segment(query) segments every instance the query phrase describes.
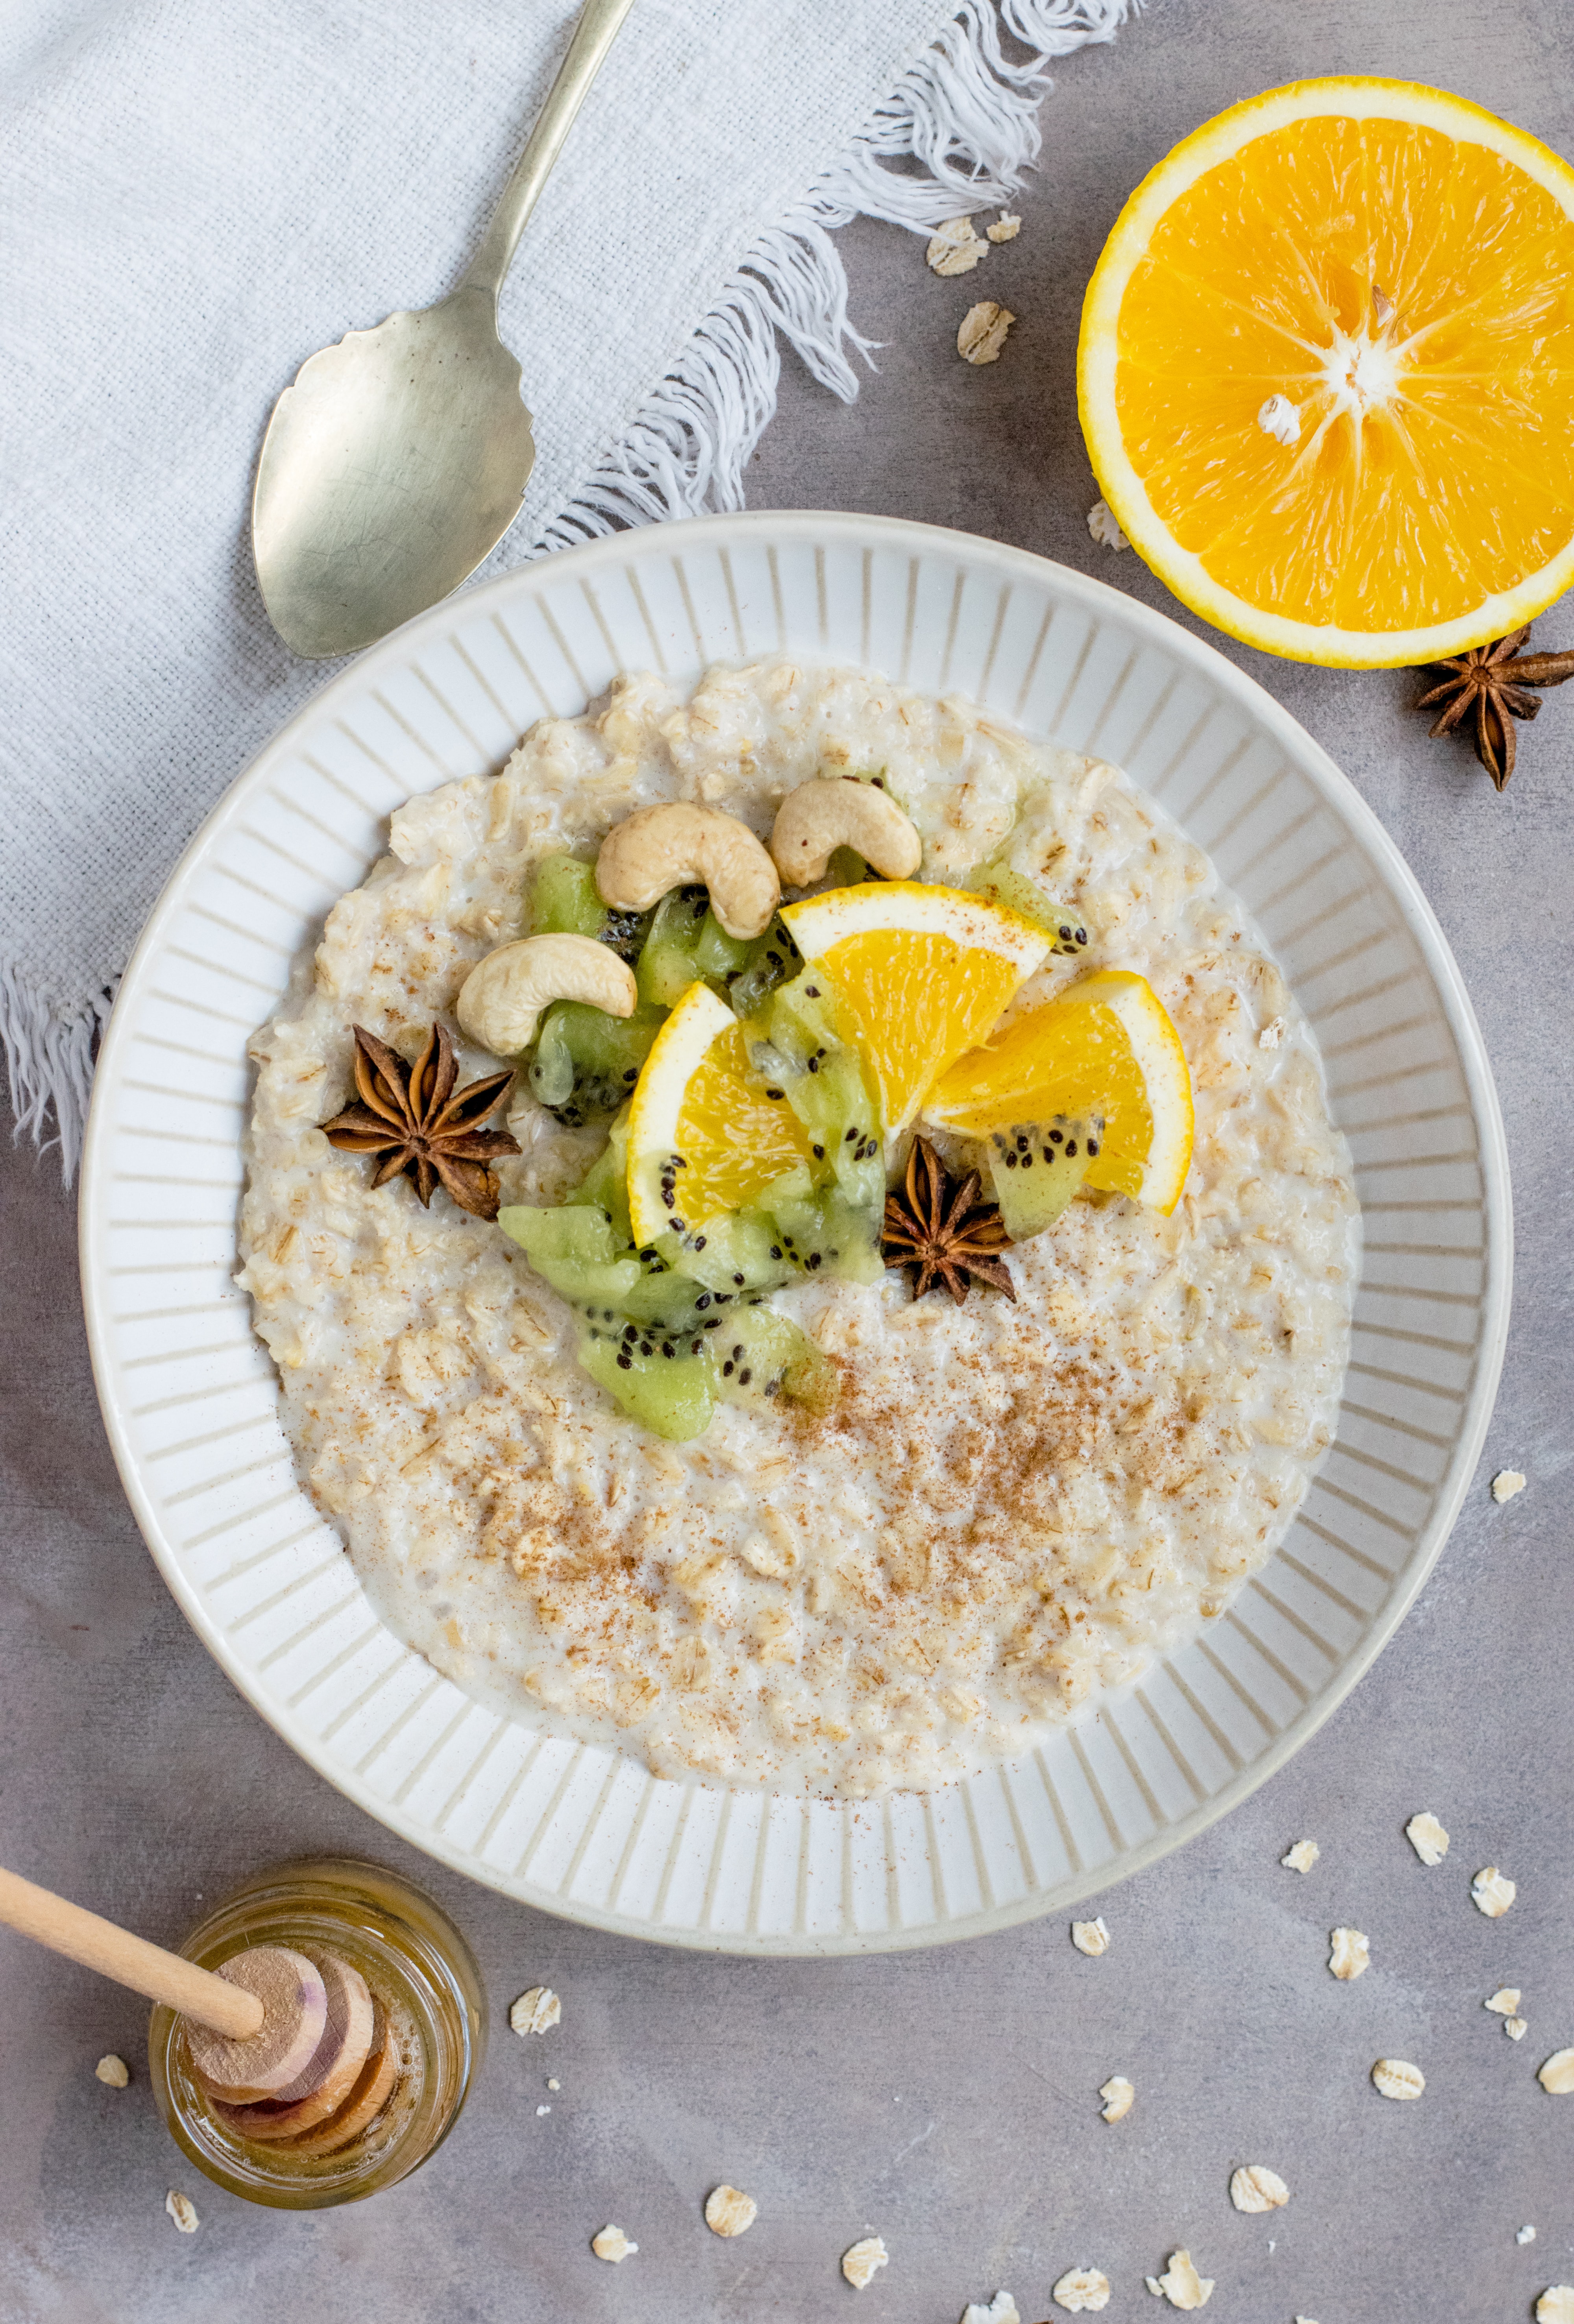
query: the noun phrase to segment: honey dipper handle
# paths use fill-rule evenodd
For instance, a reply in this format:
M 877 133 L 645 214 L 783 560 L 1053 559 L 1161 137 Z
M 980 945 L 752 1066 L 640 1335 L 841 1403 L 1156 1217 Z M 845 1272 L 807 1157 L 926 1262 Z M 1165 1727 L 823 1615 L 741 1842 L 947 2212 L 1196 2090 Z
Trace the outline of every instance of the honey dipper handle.
M 257 2034 L 264 2015 L 262 2001 L 251 1993 L 8 1871 L 0 1868 L 0 1922 L 88 1968 L 238 2042 Z

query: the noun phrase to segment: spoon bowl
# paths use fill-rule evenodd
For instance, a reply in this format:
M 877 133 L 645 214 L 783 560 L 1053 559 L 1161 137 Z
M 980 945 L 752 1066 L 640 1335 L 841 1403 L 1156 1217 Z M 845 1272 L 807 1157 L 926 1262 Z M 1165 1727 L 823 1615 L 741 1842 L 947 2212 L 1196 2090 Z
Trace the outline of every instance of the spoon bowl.
M 517 516 L 536 456 L 530 416 L 521 399 L 521 366 L 497 337 L 494 298 L 484 286 L 468 281 L 450 297 L 426 310 L 401 311 L 312 355 L 276 405 L 260 457 L 253 503 L 253 545 L 260 586 L 271 621 L 291 650 L 311 659 L 347 654 L 368 645 L 464 583 L 506 533 Z
M 308 659 L 343 656 L 365 647 L 460 586 L 504 536 L 518 515 L 535 457 L 531 417 L 521 398 L 521 366 L 497 335 L 497 297 L 522 231 L 575 116 L 632 0 L 586 0 L 559 71 L 463 283 L 451 296 L 423 310 L 400 312 L 310 356 L 275 406 L 260 455 L 253 503 L 253 546 L 259 584 L 269 617 L 290 650 Z

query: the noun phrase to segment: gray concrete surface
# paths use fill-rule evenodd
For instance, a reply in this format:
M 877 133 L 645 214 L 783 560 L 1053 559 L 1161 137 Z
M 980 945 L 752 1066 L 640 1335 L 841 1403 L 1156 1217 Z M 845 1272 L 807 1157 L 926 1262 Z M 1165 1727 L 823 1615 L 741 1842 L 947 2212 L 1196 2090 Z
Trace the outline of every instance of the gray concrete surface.
M 1499 1409 L 1469 1503 L 1417 1609 L 1354 1697 L 1285 1772 L 1219 1829 L 1101 1901 L 1113 1943 L 1097 1962 L 1073 1952 L 1059 1921 L 962 1948 L 853 1964 L 749 1964 L 649 1949 L 543 1919 L 413 1858 L 298 1762 L 235 1694 L 176 1613 L 130 1521 L 98 1424 L 77 1304 L 72 1212 L 53 1162 L 1 1146 L 4 1557 L 0 1557 L 0 1859 L 166 1940 L 247 1868 L 302 1849 L 365 1849 L 427 1877 L 476 1942 L 496 2009 L 538 1980 L 563 1994 L 561 2029 L 524 2043 L 502 2028 L 473 2104 L 446 2148 L 414 2181 L 368 2207 L 298 2218 L 247 2209 L 187 2171 L 155 2119 L 140 2055 L 146 2012 L 129 1997 L 0 1932 L 0 2315 L 26 2324 L 203 2324 L 300 2313 L 398 2324 L 693 2324 L 953 2323 L 965 2301 L 1009 2287 L 1026 2321 L 1051 2315 L 1051 2284 L 1083 2262 L 1112 2277 L 1109 2324 L 1160 2315 L 1142 2282 L 1181 2244 L 1215 2280 L 1218 2324 L 1408 2324 L 1525 2319 L 1543 2285 L 1574 2279 L 1574 2107 L 1541 2094 L 1534 2068 L 1574 2034 L 1569 1663 L 1574 1597 L 1563 1476 L 1570 1453 L 1569 884 L 1574 856 L 1574 698 L 1551 697 L 1501 799 L 1463 749 L 1426 742 L 1413 674 L 1324 674 L 1238 655 L 1328 747 L 1384 816 L 1438 908 L 1482 1019 L 1507 1119 L 1520 1234 L 1518 1302 Z M 1017 244 L 989 260 L 988 288 L 1022 318 L 997 368 L 964 369 L 950 342 L 982 278 L 939 282 L 907 238 L 868 226 L 845 235 L 859 317 L 885 346 L 861 404 L 846 411 L 794 374 L 752 475 L 752 503 L 876 509 L 953 523 L 1042 550 L 1178 612 L 1139 565 L 1093 548 L 1071 376 L 1081 290 L 1124 193 L 1174 140 L 1231 99 L 1298 75 L 1352 69 L 1441 81 L 1574 152 L 1566 0 L 1156 0 L 1117 45 L 1070 60 L 1046 110 L 1046 156 Z M 708 2236 L 698 2206 L 720 2177 L 757 2196 L 759 2223 L 737 2245 Z M 1229 2207 L 1230 2169 L 1266 2162 L 1293 2190 L 1286 2211 L 1250 2219 Z M 1374 1967 L 1348 1987 L 1326 1972 L 1326 1932 L 1347 1921 L 1370 1933 Z M 867 2231 L 884 2235 L 892 2264 L 861 2296 L 841 2283 L 837 2255 Z M 1379 2053 L 1417 2061 L 1428 2080 L 1418 2105 L 1385 2104 L 1366 2079 Z M 1519 1882 L 1518 1902 L 1499 1923 L 1472 1910 L 1469 1875 L 1492 1861 Z M 1401 1829 L 1427 1806 L 1454 1835 L 1446 1866 L 1422 1870 Z M 1522 1987 L 1531 2033 L 1515 2047 L 1481 2003 L 1502 1982 Z M 1137 2086 L 1135 2112 L 1113 2129 L 1098 2119 L 1096 2086 L 1118 2070 Z M 594 2260 L 586 2238 L 613 2218 L 642 2246 L 619 2271 Z M 161 2209 L 172 2183 L 195 2196 L 201 2231 L 178 2237 Z M 109 2047 L 133 2061 L 131 2089 L 104 2089 L 91 2065 Z M 1525 1495 L 1498 1509 L 1486 1480 L 1505 1464 L 1527 1472 Z M 1303 1834 L 1324 1851 L 1304 1879 L 1276 1861 Z M 1542 642 L 1574 645 L 1573 604 L 1542 623 Z

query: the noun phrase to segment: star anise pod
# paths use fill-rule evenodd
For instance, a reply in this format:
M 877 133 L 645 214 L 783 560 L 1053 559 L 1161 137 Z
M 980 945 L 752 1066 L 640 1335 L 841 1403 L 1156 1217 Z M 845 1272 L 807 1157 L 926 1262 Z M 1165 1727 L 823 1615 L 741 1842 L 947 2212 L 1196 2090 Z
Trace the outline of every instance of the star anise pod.
M 378 1187 L 402 1173 L 410 1176 L 424 1207 L 439 1182 L 460 1208 L 485 1221 L 497 1217 L 501 1187 L 489 1162 L 521 1151 L 516 1140 L 504 1131 L 481 1130 L 478 1125 L 498 1104 L 515 1076 L 508 1070 L 455 1087 L 457 1073 L 451 1036 L 436 1022 L 414 1066 L 406 1064 L 388 1045 L 359 1025 L 355 1026 L 354 1078 L 360 1101 L 320 1126 L 336 1148 L 384 1157 L 372 1184 Z
M 883 1248 L 888 1266 L 916 1266 L 916 1296 L 922 1296 L 936 1281 L 944 1285 L 959 1305 L 966 1299 L 970 1277 L 992 1284 L 1015 1301 L 1016 1294 L 1008 1270 L 999 1252 L 1010 1245 L 997 1204 L 980 1202 L 980 1174 L 973 1170 L 959 1182 L 952 1180 L 928 1140 L 918 1138 L 910 1155 L 903 1193 L 888 1194 L 884 1215 Z
M 1529 623 L 1507 636 L 1434 666 L 1451 674 L 1421 698 L 1416 708 L 1446 705 L 1429 732 L 1435 736 L 1452 730 L 1473 712 L 1473 741 L 1476 755 L 1501 792 L 1514 770 L 1515 754 L 1514 718 L 1530 720 L 1542 706 L 1536 689 L 1559 684 L 1574 676 L 1574 653 L 1521 654 L 1530 637 Z

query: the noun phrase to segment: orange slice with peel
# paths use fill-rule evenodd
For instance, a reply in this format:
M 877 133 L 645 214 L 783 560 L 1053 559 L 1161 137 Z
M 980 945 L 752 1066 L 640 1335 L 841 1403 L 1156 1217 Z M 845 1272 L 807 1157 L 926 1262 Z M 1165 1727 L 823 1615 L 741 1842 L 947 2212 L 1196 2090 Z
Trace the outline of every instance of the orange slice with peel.
M 838 1026 L 861 1047 L 874 1073 L 888 1138 L 907 1125 L 940 1074 L 982 1037 L 1050 951 L 1051 936 L 1014 911 L 967 893 L 928 883 L 881 881 L 835 890 L 785 908 L 781 916 L 805 959 L 824 973 L 834 991 Z
M 694 1231 L 722 1213 L 748 1207 L 777 1177 L 812 1159 L 809 1137 L 784 1099 L 769 1097 L 766 1084 L 749 1060 L 741 1027 L 730 1009 L 702 982 L 691 986 L 662 1026 L 639 1074 L 629 1119 L 628 1180 L 631 1228 L 637 1244 L 649 1244 L 668 1228 Z
M 1177 1029 L 1147 980 L 1128 971 L 1101 971 L 1078 980 L 1053 1001 L 1016 1019 L 999 1037 L 959 1059 L 938 1081 L 923 1110 L 927 1121 L 980 1139 L 1020 1123 L 1050 1121 L 1058 1116 L 1102 1118 L 1103 1129 L 1084 1184 L 1128 1194 L 1167 1215 L 1180 1199 L 1190 1164 L 1193 1133 L 1192 1090 Z
M 1425 663 L 1514 631 L 1574 584 L 1574 170 L 1542 143 L 1461 97 L 1408 82 L 1356 78 L 1297 82 L 1230 108 L 1187 137 L 1142 181 L 1113 228 L 1086 293 L 1078 359 L 1079 403 L 1091 459 L 1108 503 L 1130 541 L 1183 603 L 1237 638 L 1284 656 L 1339 665 Z

